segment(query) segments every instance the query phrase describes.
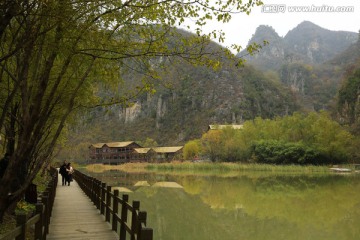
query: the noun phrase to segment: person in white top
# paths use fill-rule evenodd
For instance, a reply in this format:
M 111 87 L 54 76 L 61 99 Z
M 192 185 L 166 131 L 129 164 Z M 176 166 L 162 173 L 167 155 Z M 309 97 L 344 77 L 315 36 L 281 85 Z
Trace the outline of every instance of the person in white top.
M 69 162 L 66 167 L 66 170 L 67 176 L 66 180 L 68 182 L 68 186 L 70 186 L 70 182 L 73 181 L 72 177 L 73 171 L 74 173 L 73 167 L 72 167 L 70 162 Z M 66 186 L 66 181 L 65 183 Z

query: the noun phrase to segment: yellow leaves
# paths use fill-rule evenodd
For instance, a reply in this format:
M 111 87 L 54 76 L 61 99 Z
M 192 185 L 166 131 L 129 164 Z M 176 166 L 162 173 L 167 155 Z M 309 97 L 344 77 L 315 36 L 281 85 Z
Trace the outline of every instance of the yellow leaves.
M 247 50 L 250 55 L 254 55 L 255 52 L 259 52 L 259 50 L 263 47 L 257 43 L 254 42 L 254 43 L 249 44 L 247 48 Z
M 17 203 L 16 208 L 15 210 L 16 214 L 21 214 L 19 213 L 25 214 L 32 213 L 35 209 L 35 205 L 29 203 L 22 199 L 23 200 L 21 200 Z
M 199 141 L 197 140 L 192 140 L 194 141 L 189 141 L 189 142 L 185 144 L 183 151 L 184 159 L 187 160 L 192 160 L 195 158 L 193 157 L 199 156 L 199 154 L 201 151 L 201 146 Z

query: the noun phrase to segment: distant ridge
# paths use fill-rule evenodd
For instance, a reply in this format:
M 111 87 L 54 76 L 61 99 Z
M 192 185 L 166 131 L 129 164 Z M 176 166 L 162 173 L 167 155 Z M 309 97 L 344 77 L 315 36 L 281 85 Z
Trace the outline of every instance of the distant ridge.
M 323 28 L 309 21 L 304 21 L 291 30 L 282 39 L 272 27 L 262 25 L 257 28 L 255 33 L 250 40 L 249 43 L 256 42 L 260 43 L 265 40 L 270 43 L 253 56 L 246 56 L 245 58 L 248 63 L 264 70 L 271 69 L 279 69 L 283 64 L 295 63 L 320 64 L 328 61 L 357 41 L 358 34 L 354 32 L 342 31 L 334 31 Z M 245 52 L 242 52 L 237 55 L 240 56 Z

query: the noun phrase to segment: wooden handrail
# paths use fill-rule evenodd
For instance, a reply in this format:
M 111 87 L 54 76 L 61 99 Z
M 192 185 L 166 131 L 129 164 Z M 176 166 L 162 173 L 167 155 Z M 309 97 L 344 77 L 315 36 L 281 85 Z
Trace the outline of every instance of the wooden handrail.
M 28 216 L 25 214 L 21 214 L 17 215 L 17 227 L 14 229 L 0 236 L 0 240 L 10 240 L 14 239 L 19 240 L 23 240 L 28 239 L 26 228 L 30 226 L 35 225 L 35 233 L 34 240 L 46 240 L 46 235 L 48 232 L 50 222 L 50 218 L 55 197 L 56 193 L 56 189 L 58 180 L 58 171 L 54 168 L 50 168 L 51 179 L 47 186 L 46 190 L 42 194 L 41 201 L 36 202 L 36 210 L 35 215 L 28 219 Z
M 126 240 L 127 232 L 131 239 L 132 240 L 153 240 L 153 229 L 146 226 L 147 213 L 144 211 L 140 211 L 140 201 L 133 201 L 132 204 L 128 204 L 129 197 L 127 194 L 123 194 L 120 198 L 118 190 L 111 191 L 112 187 L 92 177 L 86 175 L 76 170 L 73 175 L 73 176 L 81 188 L 99 210 L 101 214 L 105 215 L 105 220 L 111 224 L 112 230 L 117 232 L 120 240 Z M 128 221 L 128 213 L 131 212 L 131 222 Z

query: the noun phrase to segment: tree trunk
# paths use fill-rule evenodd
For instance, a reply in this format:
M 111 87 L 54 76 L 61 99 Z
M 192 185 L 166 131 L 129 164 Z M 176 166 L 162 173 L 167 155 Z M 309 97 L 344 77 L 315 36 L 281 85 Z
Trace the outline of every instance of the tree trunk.
M 0 222 L 3 222 L 3 218 L 6 212 L 10 210 L 15 209 L 17 203 L 21 198 L 24 192 L 25 191 L 18 192 L 15 194 L 11 194 L 10 192 L 11 188 L 11 184 L 8 182 L 12 182 L 12 178 L 6 177 L 4 176 L 0 182 Z M 8 185 L 3 185 L 6 184 Z
M 16 152 L 10 157 L 9 163 L 7 167 L 3 176 L 0 181 L 0 221 L 1 221 L 6 211 L 16 204 L 22 197 L 32 180 L 33 179 L 28 179 L 28 173 L 25 171 L 27 162 L 24 157 L 20 157 Z

